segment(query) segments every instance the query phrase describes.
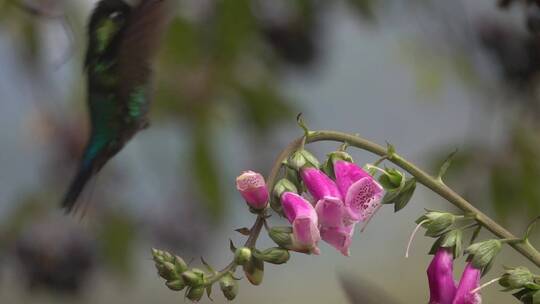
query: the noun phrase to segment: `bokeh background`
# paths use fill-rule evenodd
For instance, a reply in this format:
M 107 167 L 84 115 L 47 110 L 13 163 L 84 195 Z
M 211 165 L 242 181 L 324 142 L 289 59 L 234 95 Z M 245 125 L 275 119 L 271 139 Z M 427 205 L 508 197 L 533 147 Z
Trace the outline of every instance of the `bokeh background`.
M 540 87 L 540 40 L 534 33 L 540 23 L 540 9 L 520 2 L 502 10 L 494 0 L 408 0 L 179 0 L 179 11 L 166 35 L 156 67 L 156 97 L 151 110 L 151 128 L 137 135 L 106 167 L 89 186 L 82 199 L 87 206 L 84 218 L 64 216 L 57 207 L 77 164 L 88 131 L 82 58 L 86 44 L 86 22 L 95 1 L 45 0 L 0 0 L 0 293 L 2 303 L 177 303 L 185 301 L 182 293 L 171 292 L 156 275 L 150 254 L 150 247 L 165 248 L 197 263 L 199 255 L 219 268 L 229 261 L 228 237 L 239 243 L 242 238 L 232 230 L 252 224 L 253 218 L 234 189 L 234 178 L 243 170 L 252 169 L 267 173 L 279 150 L 301 133 L 295 125 L 295 115 L 301 111 L 312 129 L 332 129 L 358 133 L 379 143 L 391 142 L 402 155 L 433 172 L 448 153 L 457 148 L 460 152 L 450 171 L 448 183 L 519 236 L 529 221 L 540 213 Z M 432 239 L 416 238 L 410 259 L 404 257 L 405 246 L 415 220 L 426 208 L 456 210 L 420 186 L 411 204 L 395 215 L 390 207 L 382 210 L 364 233 L 355 235 L 351 257 L 344 257 L 324 244 L 320 257 L 295 254 L 286 266 L 267 267 L 263 285 L 255 288 L 242 280 L 236 303 L 348 303 L 340 279 L 362 294 L 381 293 L 399 303 L 425 303 L 429 299 L 425 271 Z M 485 280 L 496 277 L 504 265 L 534 266 L 506 247 Z M 495 286 L 483 290 L 484 303 L 515 303 Z M 322 144 L 310 147 L 321 158 L 336 145 Z M 364 152 L 353 152 L 359 162 L 375 161 L 374 157 Z M 213 303 L 226 302 L 216 289 Z M 456 268 L 456 278 L 464 265 L 461 259 Z M 263 238 L 260 246 L 271 244 Z

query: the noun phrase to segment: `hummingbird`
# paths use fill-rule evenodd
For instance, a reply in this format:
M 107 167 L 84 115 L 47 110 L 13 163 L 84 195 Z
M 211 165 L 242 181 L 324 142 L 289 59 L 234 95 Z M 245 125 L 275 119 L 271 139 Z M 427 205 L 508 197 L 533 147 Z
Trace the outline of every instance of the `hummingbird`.
M 100 0 L 91 15 L 88 27 L 88 44 L 84 64 L 84 68 L 87 78 L 87 99 L 91 128 L 90 136 L 77 171 L 61 204 L 67 212 L 71 212 L 75 206 L 78 198 L 87 183 L 110 159 L 116 155 L 135 134 L 149 125 L 147 116 L 152 96 L 152 61 L 157 52 L 162 35 L 165 31 L 171 16 L 170 0 Z

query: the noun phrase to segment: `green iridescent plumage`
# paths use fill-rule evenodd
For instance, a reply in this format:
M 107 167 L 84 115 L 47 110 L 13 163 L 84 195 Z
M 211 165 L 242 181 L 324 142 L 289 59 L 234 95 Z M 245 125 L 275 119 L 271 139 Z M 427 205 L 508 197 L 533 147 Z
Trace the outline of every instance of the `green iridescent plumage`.
M 87 181 L 104 166 L 106 162 L 122 149 L 125 144 L 140 130 L 148 126 L 147 115 L 151 94 L 151 61 L 155 54 L 161 33 L 166 29 L 169 0 L 139 0 L 138 4 L 131 6 L 122 0 L 100 0 L 90 18 L 88 33 L 89 40 L 85 62 L 88 85 L 88 102 L 91 126 L 91 134 L 78 171 L 67 192 L 61 206 L 68 211 L 72 210 Z

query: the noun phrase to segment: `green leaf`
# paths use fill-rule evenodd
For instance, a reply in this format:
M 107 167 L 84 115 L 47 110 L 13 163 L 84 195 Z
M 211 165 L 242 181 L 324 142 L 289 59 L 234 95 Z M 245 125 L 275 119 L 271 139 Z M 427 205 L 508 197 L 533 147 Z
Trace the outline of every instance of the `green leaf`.
M 445 175 L 453 160 L 458 151 L 457 149 L 450 154 L 448 156 L 443 163 L 439 170 L 438 177 L 437 175 L 438 180 L 442 181 L 443 176 Z
M 396 198 L 394 204 L 394 211 L 397 212 L 402 209 L 408 204 L 412 197 L 416 188 L 416 180 L 413 178 L 411 178 L 406 181 L 404 186 L 400 193 Z

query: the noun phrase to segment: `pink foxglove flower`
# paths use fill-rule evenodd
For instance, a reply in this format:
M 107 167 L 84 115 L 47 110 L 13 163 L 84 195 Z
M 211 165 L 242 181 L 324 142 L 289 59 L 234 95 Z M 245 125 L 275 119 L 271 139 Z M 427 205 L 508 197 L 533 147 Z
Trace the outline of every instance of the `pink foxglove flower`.
M 431 263 L 427 269 L 427 273 L 430 292 L 430 297 L 429 304 L 452 304 L 456 291 L 456 284 L 453 275 L 453 254 L 451 250 L 452 249 L 440 247 L 436 252 Z
M 284 213 L 287 218 L 293 227 L 293 244 L 294 250 L 310 253 L 319 254 L 319 249 L 316 245 L 320 239 L 320 233 L 318 227 L 318 218 L 315 210 L 311 203 L 296 193 L 286 192 L 281 195 L 281 201 Z
M 481 304 L 481 297 L 478 292 L 472 292 L 480 286 L 481 270 L 474 267 L 470 261 L 466 267 L 463 273 L 458 286 L 455 297 L 452 304 Z
M 369 219 L 379 207 L 383 196 L 383 189 L 374 178 L 357 165 L 346 161 L 339 160 L 334 163 L 334 170 L 336 177 L 336 183 L 342 194 L 345 199 L 344 203 L 348 211 L 348 219 L 350 222 L 365 221 Z
M 345 256 L 349 256 L 350 254 L 349 248 L 351 243 L 355 224 L 350 224 L 352 225 L 339 227 L 325 228 L 326 227 L 321 228 L 321 236 L 323 240 L 335 248 L 339 251 Z
M 257 209 L 263 209 L 267 206 L 269 199 L 269 193 L 263 176 L 259 173 L 251 171 L 246 171 L 236 178 L 236 185 L 237 189 L 245 200 L 252 208 Z
M 318 217 L 319 225 L 324 228 L 331 227 L 338 228 L 344 226 L 344 217 L 346 214 L 346 210 L 343 202 L 341 199 L 332 197 L 326 197 L 319 200 L 316 204 L 315 209 L 317 213 Z
M 313 197 L 316 202 L 326 197 L 331 197 L 335 198 L 342 199 L 342 196 L 335 182 L 331 179 L 323 172 L 316 168 L 308 167 L 301 170 L 300 174 L 303 181 L 308 191 Z

